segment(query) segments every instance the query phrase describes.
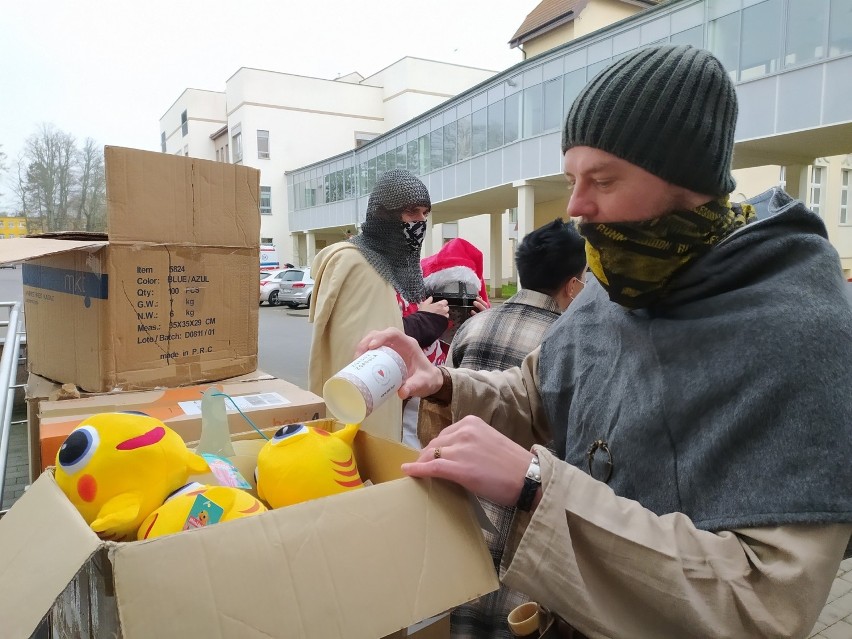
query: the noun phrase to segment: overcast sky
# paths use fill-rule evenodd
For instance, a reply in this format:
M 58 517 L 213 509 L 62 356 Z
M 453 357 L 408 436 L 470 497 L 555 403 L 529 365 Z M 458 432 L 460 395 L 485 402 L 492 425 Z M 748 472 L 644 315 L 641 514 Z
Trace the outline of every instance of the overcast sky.
M 92 136 L 98 143 L 159 150 L 159 119 L 186 87 L 223 91 L 227 79 L 242 66 L 327 78 L 358 71 L 366 77 L 407 55 L 497 70 L 504 69 L 521 60 L 519 49 L 509 49 L 507 42 L 539 0 L 355 0 L 324 0 L 300 2 L 249 0 L 77 0 L 25 0 L 4 2 L 0 16 L 0 147 L 12 165 L 27 139 L 41 123 L 51 123 L 81 140 Z M 0 189 L 7 196 L 9 189 L 5 182 Z

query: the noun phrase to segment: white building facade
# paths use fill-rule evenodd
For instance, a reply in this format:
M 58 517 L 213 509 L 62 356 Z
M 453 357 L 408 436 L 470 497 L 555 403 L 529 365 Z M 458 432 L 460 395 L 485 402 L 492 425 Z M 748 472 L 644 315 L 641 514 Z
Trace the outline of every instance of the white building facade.
M 361 145 L 493 75 L 494 71 L 407 57 L 366 78 L 356 73 L 332 80 L 243 67 L 226 80 L 224 93 L 187 88 L 160 119 L 161 151 L 211 160 L 244 164 L 260 170 L 261 243 L 275 245 L 282 261 L 305 265 L 318 248 L 344 237 L 347 230 L 355 232 L 354 224 L 319 238 L 305 233 L 291 234 L 288 212 L 290 205 L 285 172 L 330 156 L 352 151 Z

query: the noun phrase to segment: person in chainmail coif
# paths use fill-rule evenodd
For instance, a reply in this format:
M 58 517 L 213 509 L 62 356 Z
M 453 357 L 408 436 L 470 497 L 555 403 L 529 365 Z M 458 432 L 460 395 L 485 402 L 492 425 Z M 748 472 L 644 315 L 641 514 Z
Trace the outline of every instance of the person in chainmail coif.
M 448 307 L 446 301 L 434 302 L 427 296 L 420 263 L 420 254 L 431 206 L 430 196 L 423 182 L 407 170 L 396 169 L 385 172 L 378 180 L 369 198 L 366 216 L 359 235 L 327 247 L 317 254 L 311 270 L 315 283 L 310 314 L 314 326 L 309 367 L 310 390 L 321 395 L 324 382 L 353 359 L 355 346 L 362 335 L 369 330 L 396 327 L 413 337 L 426 349 L 443 333 L 448 324 Z M 402 402 L 393 396 L 373 412 L 361 425 L 369 433 L 401 441 Z

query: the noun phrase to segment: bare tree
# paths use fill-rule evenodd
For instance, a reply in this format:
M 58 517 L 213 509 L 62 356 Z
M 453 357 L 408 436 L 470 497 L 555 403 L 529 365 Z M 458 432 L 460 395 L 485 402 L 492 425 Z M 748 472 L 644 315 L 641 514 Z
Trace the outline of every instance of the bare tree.
M 83 148 L 78 152 L 79 181 L 79 196 L 77 212 L 78 229 L 88 231 L 102 231 L 106 229 L 105 210 L 105 172 L 103 150 L 92 138 L 86 138 Z
M 42 124 L 38 131 L 27 139 L 24 150 L 18 162 L 17 181 L 13 188 L 23 215 L 27 216 L 30 227 L 49 232 L 70 230 L 105 231 L 105 180 L 102 150 L 93 140 L 87 138 L 82 149 L 78 149 L 73 136 L 57 129 L 51 124 Z

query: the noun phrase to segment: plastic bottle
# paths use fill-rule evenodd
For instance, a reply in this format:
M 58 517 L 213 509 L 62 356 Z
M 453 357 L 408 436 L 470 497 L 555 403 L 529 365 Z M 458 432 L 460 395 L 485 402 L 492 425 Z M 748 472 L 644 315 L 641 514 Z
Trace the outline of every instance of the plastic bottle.
M 231 441 L 224 396 L 217 388 L 212 387 L 203 392 L 201 404 L 202 421 L 201 436 L 196 451 L 198 455 L 209 454 L 227 458 L 236 455 Z

